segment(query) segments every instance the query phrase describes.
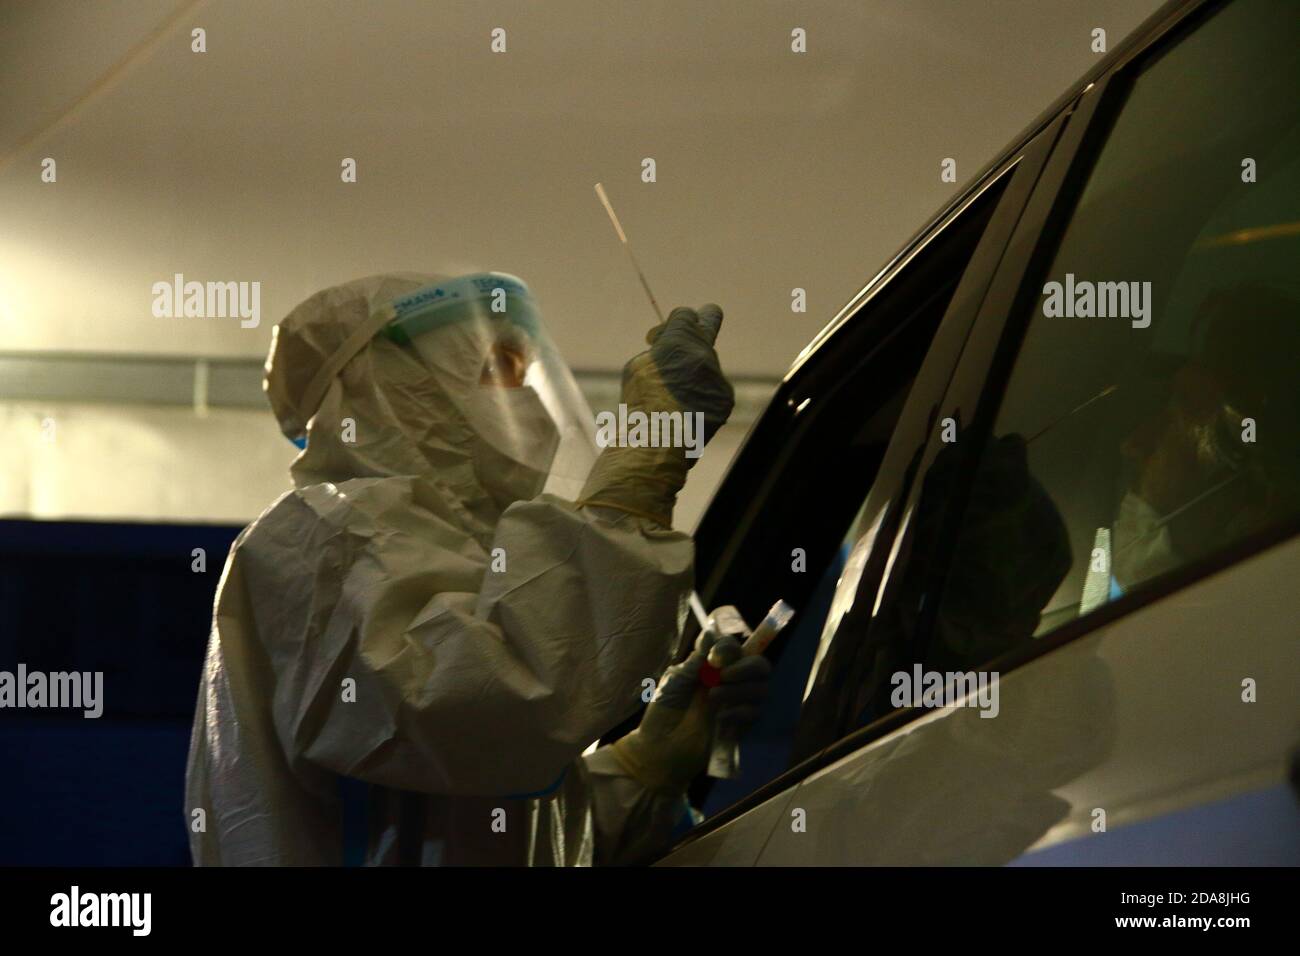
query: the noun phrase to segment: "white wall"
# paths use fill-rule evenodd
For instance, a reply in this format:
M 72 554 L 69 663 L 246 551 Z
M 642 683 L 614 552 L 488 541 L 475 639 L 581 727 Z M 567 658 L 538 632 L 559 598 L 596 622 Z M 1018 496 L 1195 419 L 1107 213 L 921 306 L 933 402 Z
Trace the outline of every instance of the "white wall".
M 109 520 L 244 523 L 256 516 L 290 485 L 287 467 L 298 451 L 283 438 L 269 412 L 215 409 L 202 418 L 189 409 L 138 406 L 96 406 L 67 403 L 8 403 L 0 406 L 0 442 L 14 453 L 0 470 L 0 516 L 49 519 L 90 518 Z
M 366 0 L 227 0 L 190 4 L 0 0 L 0 349 L 49 349 L 261 357 L 275 321 L 320 287 L 378 271 L 494 268 L 518 273 L 533 285 L 561 350 L 576 368 L 617 369 L 639 343 L 652 315 L 591 187 L 603 180 L 662 304 L 718 302 L 729 312 L 722 357 L 731 373 L 775 376 L 877 269 L 1027 123 L 1096 61 L 1090 31 L 1102 26 L 1116 45 L 1160 0 L 883 0 L 792 4 L 784 0 L 546 0 Z M 262 317 L 256 329 L 228 319 L 160 319 L 151 315 L 151 285 L 179 273 L 198 281 L 260 281 Z M 176 9 L 187 11 L 151 46 L 132 50 Z M 507 29 L 507 53 L 491 53 L 489 31 Z M 342 158 L 358 160 L 358 182 L 340 181 Z M 190 29 L 207 30 L 207 53 L 191 52 Z M 807 30 L 808 53 L 790 51 L 794 27 Z M 46 156 L 58 162 L 57 184 L 39 179 Z M 790 311 L 794 287 L 807 290 L 808 312 Z M 657 182 L 640 181 L 645 157 L 657 161 Z M 941 160 L 956 160 L 956 183 L 940 179 Z
M 291 485 L 287 469 L 298 451 L 281 435 L 269 411 L 212 409 L 202 416 L 185 408 L 20 402 L 0 404 L 0 446 L 7 450 L 0 469 L 0 517 L 247 524 Z M 691 532 L 749 426 L 729 425 L 720 430 L 692 470 L 674 516 L 674 526 Z

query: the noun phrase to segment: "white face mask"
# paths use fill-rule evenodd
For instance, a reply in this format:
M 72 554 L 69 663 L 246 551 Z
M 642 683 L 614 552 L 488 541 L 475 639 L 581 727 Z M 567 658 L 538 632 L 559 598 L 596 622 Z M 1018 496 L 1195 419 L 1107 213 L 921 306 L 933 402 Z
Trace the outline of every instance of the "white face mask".
M 472 455 L 475 473 L 479 481 L 502 509 L 516 501 L 534 498 L 544 487 L 558 444 L 558 430 L 537 393 L 531 387 L 503 388 L 495 386 L 478 386 L 470 396 L 465 409 L 467 419 L 474 432 Z
M 1112 572 L 1119 585 L 1126 589 L 1179 566 L 1182 562 L 1173 546 L 1168 525 L 1160 526 L 1161 516 L 1139 496 L 1130 491 L 1125 494 L 1113 527 L 1113 543 Z

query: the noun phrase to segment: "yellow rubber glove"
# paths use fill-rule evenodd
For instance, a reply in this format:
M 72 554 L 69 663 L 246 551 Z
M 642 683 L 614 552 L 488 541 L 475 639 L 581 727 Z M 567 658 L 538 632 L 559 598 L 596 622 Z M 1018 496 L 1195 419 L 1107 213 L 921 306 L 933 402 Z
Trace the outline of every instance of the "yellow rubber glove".
M 717 305 L 705 305 L 697 312 L 688 308 L 675 308 L 663 325 L 654 327 L 646 337 L 652 348 L 633 357 L 624 367 L 621 400 L 629 413 L 672 413 L 703 416 L 703 435 L 694 440 L 706 443 L 729 416 L 734 406 L 734 391 L 721 370 L 714 344 L 722 321 L 722 311 Z M 696 459 L 687 456 L 685 447 L 645 447 L 609 446 L 598 456 L 577 503 L 610 507 L 654 520 L 666 527 L 670 526 L 675 499 Z
M 612 744 L 613 755 L 625 772 L 651 791 L 666 794 L 681 793 L 706 766 L 713 746 L 715 726 L 721 723 L 732 741 L 757 717 L 766 694 L 772 666 L 760 655 L 742 657 L 740 643 L 733 635 L 718 636 L 711 628 L 700 635 L 689 658 L 667 670 L 638 728 Z M 700 670 L 711 652 L 718 651 L 716 660 L 729 662 L 722 665 L 718 685 L 707 689 L 700 682 Z

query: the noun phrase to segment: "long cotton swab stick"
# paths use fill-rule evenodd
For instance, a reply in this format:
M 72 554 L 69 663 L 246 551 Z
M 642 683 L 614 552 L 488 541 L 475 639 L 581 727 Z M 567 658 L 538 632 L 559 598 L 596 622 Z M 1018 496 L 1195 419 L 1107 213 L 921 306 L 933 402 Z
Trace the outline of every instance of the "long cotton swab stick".
M 607 196 L 601 183 L 597 183 L 594 188 L 597 196 L 604 207 L 619 238 L 627 253 L 660 324 L 664 324 L 664 317 L 631 248 L 620 222 Z M 689 604 L 702 633 L 708 626 L 708 617 L 698 595 L 693 589 L 689 596 Z
M 637 270 L 637 276 L 641 281 L 641 287 L 646 290 L 646 298 L 650 300 L 650 306 L 654 311 L 656 319 L 663 325 L 663 312 L 659 312 L 659 303 L 655 301 L 654 295 L 637 259 L 632 253 L 632 247 L 628 241 L 628 234 L 623 232 L 623 226 L 610 203 L 610 198 L 604 194 L 604 186 L 595 182 L 595 194 L 610 217 L 614 230 L 619 236 L 619 241 L 628 252 L 628 259 L 632 260 L 632 268 Z M 708 616 L 698 594 L 693 591 L 690 594 L 690 607 L 699 625 L 699 630 L 704 631 L 708 630 Z
M 660 324 L 664 323 L 664 317 L 650 288 L 639 264 L 631 249 L 625 233 L 601 183 L 597 183 L 594 188 L 597 195 L 606 210 L 620 240 L 628 255 Z
M 708 616 L 703 607 L 702 602 L 696 591 L 691 590 L 688 600 L 689 606 L 696 619 L 701 631 L 702 632 L 708 629 Z

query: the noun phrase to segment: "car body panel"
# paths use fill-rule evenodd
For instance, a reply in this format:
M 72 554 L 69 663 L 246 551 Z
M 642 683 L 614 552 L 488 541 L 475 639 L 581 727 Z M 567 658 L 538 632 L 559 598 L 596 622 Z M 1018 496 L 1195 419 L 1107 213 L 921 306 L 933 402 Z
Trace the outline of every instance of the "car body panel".
M 999 681 L 999 714 L 985 719 L 975 707 L 955 706 L 931 711 L 805 779 L 740 819 L 702 837 L 661 861 L 667 865 L 719 862 L 795 865 L 1002 864 L 1091 836 L 1101 809 L 1108 832 L 1218 801 L 1283 787 L 1288 756 L 1300 741 L 1300 644 L 1296 641 L 1294 607 L 1279 597 L 1292 593 L 1300 540 L 1292 539 L 1108 624 L 1007 674 Z M 1229 862 L 1215 855 L 1222 843 L 1205 842 L 1203 855 L 1186 849 L 1199 862 Z M 1243 701 L 1243 680 L 1256 681 L 1257 700 Z M 803 811 L 804 831 L 794 828 L 796 810 Z M 1248 620 L 1251 640 L 1240 637 Z
M 1251 866 L 1293 866 L 1300 857 L 1300 821 L 1294 789 L 1285 785 L 1276 785 L 1146 819 L 1027 853 L 1008 865 L 1021 867 L 1082 866 L 1168 866 L 1209 865 Z

